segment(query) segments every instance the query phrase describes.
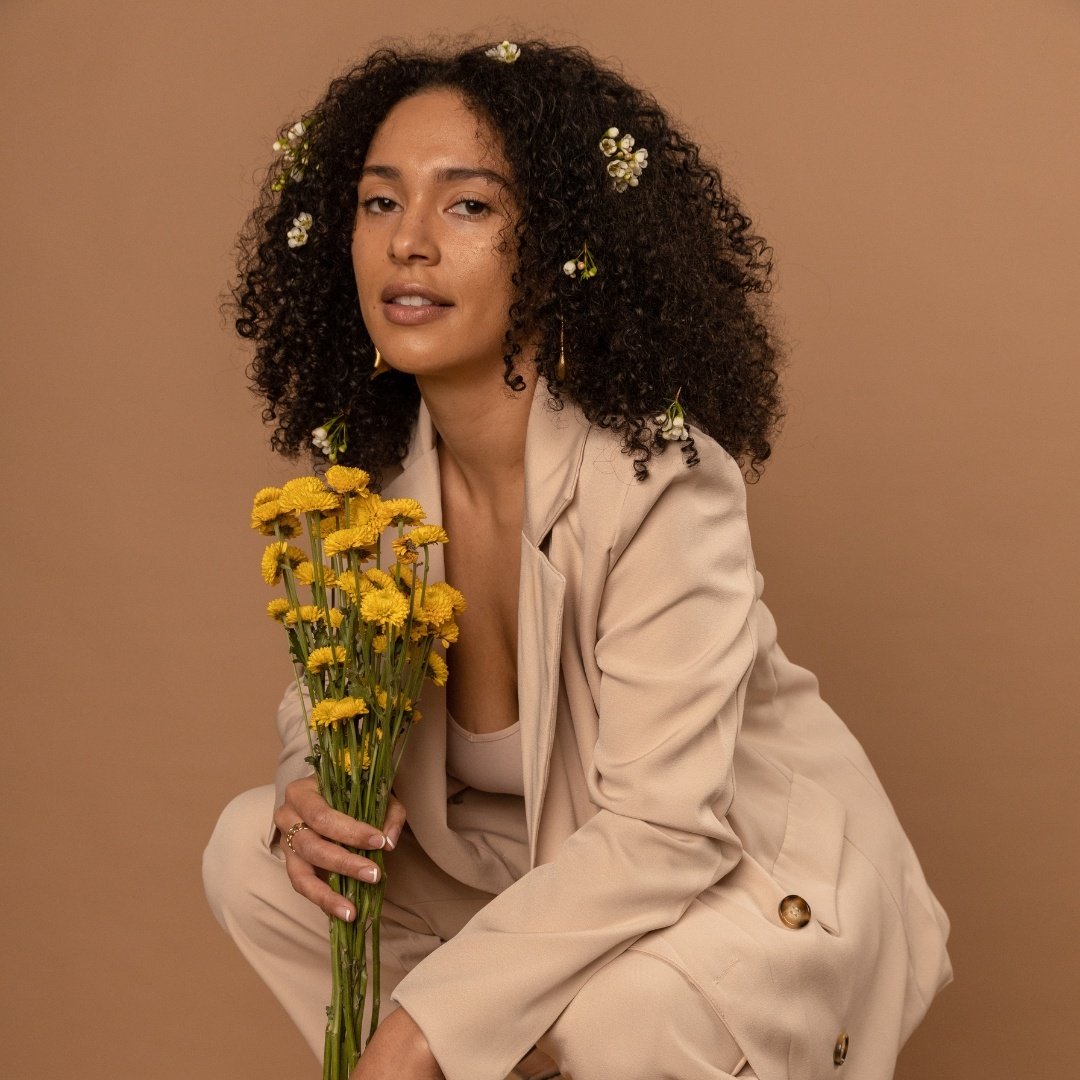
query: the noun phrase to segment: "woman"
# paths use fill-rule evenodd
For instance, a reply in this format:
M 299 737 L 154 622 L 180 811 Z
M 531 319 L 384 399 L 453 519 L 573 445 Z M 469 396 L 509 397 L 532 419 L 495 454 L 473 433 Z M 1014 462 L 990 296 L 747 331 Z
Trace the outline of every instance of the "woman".
M 431 691 L 403 766 L 384 836 L 331 812 L 316 793 L 300 701 L 288 693 L 278 717 L 284 747 L 276 786 L 241 795 L 224 814 L 205 857 L 206 885 L 217 915 L 319 1051 L 328 974 L 325 914 L 356 915 L 321 879 L 331 869 L 370 881 L 374 863 L 341 847 L 388 848 L 384 946 L 385 1017 L 354 1075 L 362 1079 L 500 1080 L 535 1044 L 575 1080 L 756 1077 L 891 1077 L 898 1050 L 952 974 L 944 947 L 949 927 L 871 766 L 851 733 L 819 697 L 815 679 L 781 653 L 748 542 L 743 474 L 761 470 L 778 417 L 777 358 L 761 301 L 770 277 L 769 252 L 719 178 L 653 100 L 580 50 L 535 41 L 433 55 L 382 48 L 339 80 L 287 141 L 284 164 L 251 222 L 236 296 L 238 332 L 258 343 L 252 372 L 279 450 L 296 454 L 328 417 L 345 414 L 349 456 L 382 479 L 385 492 L 417 498 L 452 536 L 440 571 L 469 597 L 446 691 Z

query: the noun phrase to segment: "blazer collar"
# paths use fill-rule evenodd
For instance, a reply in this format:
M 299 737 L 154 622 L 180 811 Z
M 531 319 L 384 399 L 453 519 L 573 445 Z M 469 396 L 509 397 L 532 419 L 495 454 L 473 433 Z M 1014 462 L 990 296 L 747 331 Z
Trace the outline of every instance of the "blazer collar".
M 561 409 L 556 408 L 544 382 L 539 380 L 529 412 L 525 451 L 525 485 L 522 533 L 537 548 L 573 495 L 590 424 L 575 404 L 564 401 Z M 429 519 L 438 522 L 442 519 L 440 477 L 436 450 L 438 436 L 429 411 L 421 397 L 417 418 L 408 450 L 401 463 L 401 471 L 391 482 L 395 492 L 417 498 L 428 512 Z M 425 489 L 426 501 L 413 493 L 418 482 Z

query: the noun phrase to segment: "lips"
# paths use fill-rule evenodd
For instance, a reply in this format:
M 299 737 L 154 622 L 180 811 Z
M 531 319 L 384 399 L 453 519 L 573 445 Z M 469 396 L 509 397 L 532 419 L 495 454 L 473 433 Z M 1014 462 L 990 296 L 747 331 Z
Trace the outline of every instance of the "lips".
M 453 306 L 449 300 L 432 289 L 418 282 L 397 281 L 389 284 L 382 290 L 381 299 L 384 303 L 396 303 L 400 306 Z

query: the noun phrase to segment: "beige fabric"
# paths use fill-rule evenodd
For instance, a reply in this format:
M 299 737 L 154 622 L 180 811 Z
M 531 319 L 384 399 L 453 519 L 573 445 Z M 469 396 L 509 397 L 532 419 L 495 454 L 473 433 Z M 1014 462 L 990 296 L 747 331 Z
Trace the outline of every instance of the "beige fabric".
M 814 675 L 790 662 L 779 647 L 750 546 L 742 476 L 736 462 L 710 438 L 695 435 L 700 464 L 690 469 L 675 445 L 650 463 L 650 479 L 639 483 L 612 432 L 591 427 L 572 406 L 553 412 L 541 387 L 529 418 L 519 604 L 518 680 L 525 800 L 446 787 L 445 693 L 430 687 L 397 786 L 419 844 L 449 876 L 495 897 L 461 931 L 402 978 L 392 996 L 418 1021 L 449 1080 L 499 1080 L 556 1021 L 596 973 L 634 946 L 664 958 L 704 993 L 762 1080 L 832 1078 L 833 1048 L 840 1030 L 848 1032 L 847 1080 L 890 1078 L 898 1051 L 952 973 L 945 947 L 949 924 L 861 746 L 819 695 Z M 438 522 L 441 502 L 434 428 L 422 403 L 410 451 L 386 494 L 416 497 Z M 307 737 L 295 697 L 278 714 L 284 745 L 276 789 L 306 772 Z M 809 902 L 814 918 L 802 929 L 789 929 L 778 917 L 779 900 L 794 892 Z M 525 828 L 527 858 L 515 839 Z
M 743 1063 L 741 1054 L 703 994 L 662 958 L 629 950 L 591 979 L 541 1042 L 546 1052 L 577 1080 L 614 1076 L 620 1080 L 701 1077 L 723 1080 Z M 270 785 L 240 794 L 223 812 L 203 857 L 204 886 L 216 917 L 285 1008 L 321 1061 L 330 983 L 327 920 L 318 909 L 293 891 L 285 875 L 280 850 L 267 843 L 265 823 L 274 806 L 274 787 Z M 455 933 L 492 898 L 454 880 L 431 863 L 407 829 L 390 865 L 381 935 L 381 1018 L 397 1008 L 389 996 L 403 977 Z M 678 1014 L 678 1023 L 657 1025 L 658 1008 Z M 373 1002 L 368 1000 L 364 1021 L 366 1028 Z
M 467 731 L 448 713 L 447 773 L 449 777 L 477 790 L 524 796 L 520 722 L 516 722 L 506 728 L 491 732 L 475 733 Z

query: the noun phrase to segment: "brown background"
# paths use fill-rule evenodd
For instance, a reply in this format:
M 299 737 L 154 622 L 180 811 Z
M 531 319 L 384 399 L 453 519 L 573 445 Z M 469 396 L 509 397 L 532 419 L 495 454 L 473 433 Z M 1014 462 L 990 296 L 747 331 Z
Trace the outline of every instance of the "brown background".
M 479 29 L 485 39 L 544 32 L 619 59 L 715 153 L 778 256 L 777 301 L 791 348 L 790 419 L 773 463 L 751 497 L 756 549 L 788 654 L 813 670 L 878 767 L 952 924 L 956 978 L 902 1055 L 898 1077 L 925 1080 L 1071 1074 L 1077 1060 L 1078 868 L 1075 816 L 1078 503 L 1075 497 L 1078 287 L 1077 133 L 1080 8 L 1063 0 L 711 3 L 473 1 L 461 14 L 442 3 L 5 2 L 0 9 L 3 170 L 3 500 L 9 556 L 5 578 L 2 1073 L 9 1078 L 313 1077 L 309 1052 L 212 919 L 201 894 L 199 855 L 220 808 L 235 792 L 270 779 L 275 756 L 272 711 L 288 677 L 281 643 L 263 618 L 258 539 L 245 526 L 252 490 L 294 468 L 272 461 L 243 373 L 246 355 L 216 314 L 231 249 L 277 129 L 315 101 L 331 76 L 384 35 Z

